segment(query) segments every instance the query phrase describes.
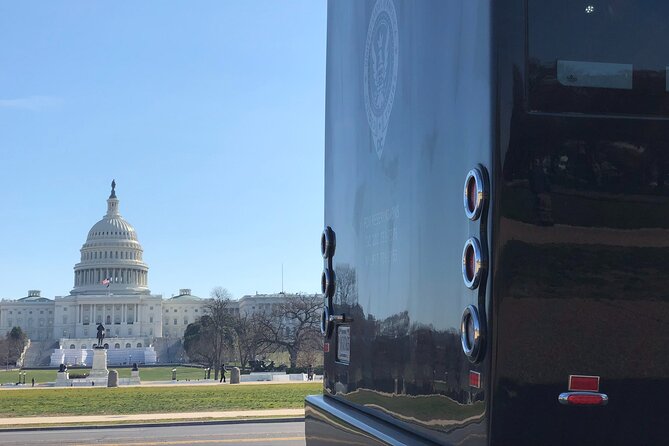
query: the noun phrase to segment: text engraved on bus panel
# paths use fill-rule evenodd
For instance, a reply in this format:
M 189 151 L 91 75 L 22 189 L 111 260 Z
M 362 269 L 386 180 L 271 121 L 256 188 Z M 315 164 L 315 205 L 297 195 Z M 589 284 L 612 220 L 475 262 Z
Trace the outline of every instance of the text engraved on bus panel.
M 400 213 L 399 204 L 385 209 L 362 218 L 362 232 L 365 249 L 365 264 L 369 266 L 393 264 L 397 262 L 398 256 L 397 248 L 394 245 L 398 238 L 397 224 L 399 219 Z

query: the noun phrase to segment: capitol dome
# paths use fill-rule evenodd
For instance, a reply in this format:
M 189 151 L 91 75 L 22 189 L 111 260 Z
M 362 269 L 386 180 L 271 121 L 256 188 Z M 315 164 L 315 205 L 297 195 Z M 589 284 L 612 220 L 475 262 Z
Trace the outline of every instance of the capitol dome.
M 148 266 L 142 261 L 143 249 L 138 241 L 135 228 L 121 216 L 118 208 L 119 202 L 115 193 L 115 182 L 112 182 L 112 189 L 111 194 L 107 200 L 107 212 L 104 217 L 93 226 L 88 233 L 87 239 L 80 250 L 81 254 L 80 262 L 74 266 L 74 287 L 71 294 L 104 294 L 108 293 L 137 294 L 149 294 L 148 283 Z

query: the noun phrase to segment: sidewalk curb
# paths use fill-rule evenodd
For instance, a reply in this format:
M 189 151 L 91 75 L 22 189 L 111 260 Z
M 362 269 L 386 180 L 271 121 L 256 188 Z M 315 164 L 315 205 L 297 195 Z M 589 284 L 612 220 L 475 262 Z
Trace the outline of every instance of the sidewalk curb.
M 119 424 L 106 424 L 94 425 L 96 424 L 77 426 L 78 425 L 48 426 L 40 426 L 32 427 L 28 426 L 20 428 L 0 428 L 0 434 L 5 433 L 32 431 L 51 431 L 74 430 L 107 429 L 140 428 L 163 427 L 173 427 L 199 425 L 214 425 L 237 424 L 266 423 L 299 422 L 304 421 L 304 416 L 300 417 L 262 418 L 253 419 L 253 418 L 234 419 L 218 420 L 207 420 L 179 421 L 159 423 L 153 422 L 146 422 Z

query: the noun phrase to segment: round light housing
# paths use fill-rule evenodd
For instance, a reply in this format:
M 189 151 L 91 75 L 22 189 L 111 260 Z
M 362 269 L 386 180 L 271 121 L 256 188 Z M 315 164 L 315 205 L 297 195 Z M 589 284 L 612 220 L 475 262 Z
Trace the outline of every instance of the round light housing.
M 321 320 L 320 327 L 322 335 L 328 337 L 331 328 L 330 315 L 327 305 L 323 308 L 322 316 L 321 314 Z
M 322 273 L 321 280 L 321 290 L 324 297 L 330 299 L 334 296 L 336 287 L 335 280 L 335 275 L 334 271 L 329 268 L 325 268 Z
M 464 185 L 464 189 L 463 202 L 466 215 L 469 219 L 473 221 L 477 220 L 480 216 L 487 197 L 487 191 L 484 184 L 484 180 L 482 172 L 477 168 L 468 171 Z
M 480 351 L 481 341 L 481 328 L 478 311 L 474 305 L 469 305 L 464 311 L 462 316 L 460 329 L 461 333 L 461 343 L 463 351 L 468 358 L 473 362 L 477 360 Z
M 321 238 L 321 252 L 324 259 L 331 258 L 334 256 L 336 245 L 336 236 L 334 232 L 330 226 L 327 226 L 323 232 Z
M 462 258 L 462 273 L 465 284 L 468 288 L 473 289 L 477 288 L 480 283 L 483 272 L 483 268 L 485 267 L 485 262 L 479 241 L 475 238 L 472 237 L 466 241 L 463 251 Z

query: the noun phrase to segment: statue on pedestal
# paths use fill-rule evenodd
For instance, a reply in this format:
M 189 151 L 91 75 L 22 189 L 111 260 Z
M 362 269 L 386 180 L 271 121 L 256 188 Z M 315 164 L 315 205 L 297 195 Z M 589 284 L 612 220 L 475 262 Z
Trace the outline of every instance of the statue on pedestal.
M 100 323 L 98 323 L 97 330 L 97 343 L 98 341 L 96 348 L 103 348 L 103 341 L 105 337 L 105 327 Z

